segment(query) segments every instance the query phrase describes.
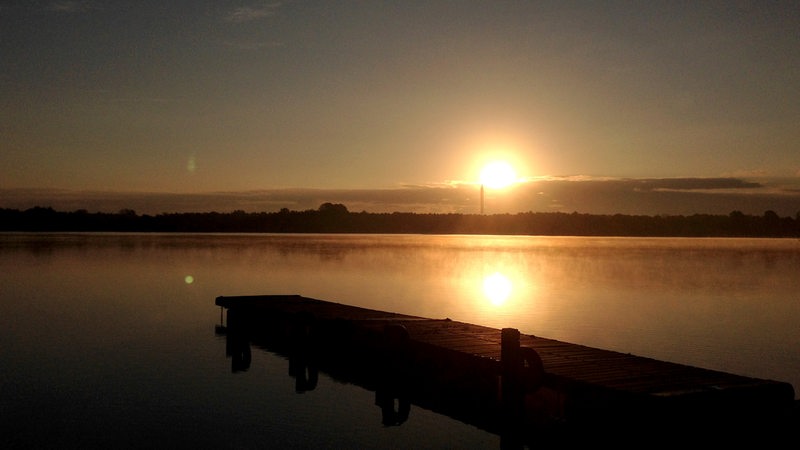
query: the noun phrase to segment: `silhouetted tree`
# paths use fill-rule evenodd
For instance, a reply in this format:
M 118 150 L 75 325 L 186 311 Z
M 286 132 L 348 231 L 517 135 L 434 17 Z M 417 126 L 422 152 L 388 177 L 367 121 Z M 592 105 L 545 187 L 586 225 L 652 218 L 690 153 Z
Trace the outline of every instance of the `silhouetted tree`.
M 117 214 L 91 213 L 83 209 L 72 212 L 59 212 L 50 207 L 36 207 L 23 211 L 0 208 L 0 231 L 123 231 L 156 232 L 283 232 L 306 233 L 318 232 L 341 233 L 359 232 L 364 233 L 489 234 L 601 236 L 715 236 L 800 237 L 800 211 L 793 217 L 780 217 L 772 209 L 759 216 L 749 215 L 736 210 L 727 215 L 696 214 L 691 216 L 677 216 L 597 215 L 577 213 L 552 213 L 532 212 L 488 215 L 466 214 L 366 213 L 350 213 L 344 204 L 324 203 L 316 210 L 294 211 L 284 208 L 277 212 L 248 213 L 242 210 L 236 210 L 230 213 L 166 213 L 153 216 L 145 215 L 139 216 L 131 209 L 122 209 Z
M 320 205 L 318 209 L 319 213 L 334 214 L 345 214 L 349 213 L 349 212 L 346 206 L 342 204 L 335 204 L 327 202 Z

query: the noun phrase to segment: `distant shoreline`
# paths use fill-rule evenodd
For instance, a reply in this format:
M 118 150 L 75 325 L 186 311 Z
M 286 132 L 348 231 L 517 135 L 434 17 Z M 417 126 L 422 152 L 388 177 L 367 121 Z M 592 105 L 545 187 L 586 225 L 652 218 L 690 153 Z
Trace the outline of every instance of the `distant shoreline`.
M 156 215 L 140 215 L 132 210 L 122 210 L 117 213 L 91 213 L 85 210 L 63 212 L 47 207 L 38 207 L 22 210 L 0 208 L 0 231 L 53 232 L 57 231 L 86 232 L 114 231 L 119 232 L 247 232 L 270 233 L 344 233 L 389 234 L 481 234 L 514 235 L 685 237 L 755 237 L 800 238 L 800 212 L 795 218 L 778 216 L 774 211 L 767 211 L 762 215 L 748 215 L 736 210 L 726 215 L 697 214 L 685 216 L 679 215 L 608 215 L 550 212 L 526 212 L 514 214 L 494 214 L 490 215 L 443 213 L 352 213 L 342 204 L 323 203 L 317 210 L 291 211 L 285 208 L 276 212 L 253 212 L 235 211 L 228 213 L 211 212 L 191 213 L 164 213 Z

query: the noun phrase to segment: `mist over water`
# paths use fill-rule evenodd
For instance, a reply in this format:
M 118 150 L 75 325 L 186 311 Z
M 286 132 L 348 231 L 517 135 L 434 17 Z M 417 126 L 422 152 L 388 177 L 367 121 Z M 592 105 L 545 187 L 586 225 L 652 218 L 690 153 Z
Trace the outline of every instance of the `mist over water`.
M 420 408 L 413 408 L 408 422 L 399 427 L 383 428 L 372 393 L 322 376 L 316 390 L 296 395 L 284 358 L 255 348 L 248 372 L 232 374 L 223 339 L 213 334 L 221 313 L 213 302 L 218 295 L 295 294 L 386 311 L 520 329 L 524 333 L 751 376 L 786 381 L 800 387 L 800 307 L 799 303 L 800 240 L 784 239 L 569 238 L 565 237 L 380 235 L 147 234 L 0 234 L 0 376 L 0 412 L 7 419 L 2 432 L 20 447 L 66 443 L 70 446 L 101 444 L 212 444 L 240 446 L 277 438 L 303 446 L 354 446 L 378 448 L 398 443 L 414 446 L 420 437 L 446 447 L 499 447 L 497 436 Z

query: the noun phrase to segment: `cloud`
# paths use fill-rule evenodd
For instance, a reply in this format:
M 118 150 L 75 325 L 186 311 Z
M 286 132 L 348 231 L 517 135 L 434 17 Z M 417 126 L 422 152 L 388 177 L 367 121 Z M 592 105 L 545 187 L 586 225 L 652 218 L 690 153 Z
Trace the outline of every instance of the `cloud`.
M 114 97 L 107 100 L 112 103 L 145 104 L 162 104 L 175 103 L 181 100 L 178 98 L 156 97 Z
M 247 51 L 267 49 L 283 47 L 285 43 L 276 41 L 229 41 L 231 40 L 223 42 L 223 46 L 234 49 Z
M 87 1 L 56 1 L 48 4 L 46 9 L 50 11 L 67 13 L 71 13 L 85 11 L 91 9 L 91 3 Z
M 255 7 L 251 6 L 242 6 L 234 9 L 226 15 L 225 20 L 234 23 L 243 23 L 261 19 L 274 15 L 276 10 L 280 5 L 280 3 L 273 3 Z
M 553 177 L 520 184 L 513 188 L 495 191 L 487 189 L 485 197 L 486 214 L 528 212 L 574 212 L 594 214 L 667 215 L 728 214 L 734 210 L 758 216 L 771 209 L 781 216 L 795 216 L 800 210 L 800 178 L 751 181 L 732 178 L 618 179 L 595 179 L 584 177 Z M 70 211 L 85 209 L 91 212 L 116 212 L 122 209 L 132 209 L 141 214 L 156 214 L 168 212 L 228 212 L 239 210 L 250 212 L 277 211 L 283 208 L 298 211 L 316 209 L 324 202 L 345 204 L 351 212 L 389 213 L 393 212 L 478 214 L 480 210 L 480 195 L 477 186 L 465 184 L 442 185 L 412 185 L 389 189 L 276 189 L 252 191 L 192 193 L 107 192 L 33 189 L 0 189 L 0 207 L 24 210 L 35 206 L 52 207 L 57 210 Z

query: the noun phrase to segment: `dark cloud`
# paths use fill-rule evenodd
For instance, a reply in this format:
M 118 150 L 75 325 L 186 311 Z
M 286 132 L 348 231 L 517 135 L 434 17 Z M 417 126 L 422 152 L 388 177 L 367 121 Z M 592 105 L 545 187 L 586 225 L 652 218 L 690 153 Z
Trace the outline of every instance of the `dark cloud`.
M 759 183 L 751 182 L 735 178 L 663 178 L 661 179 L 650 179 L 634 180 L 638 185 L 639 189 L 644 190 L 675 190 L 684 191 L 688 190 L 731 189 L 758 188 L 763 186 Z
M 782 216 L 793 216 L 800 211 L 800 191 L 797 179 L 750 181 L 734 178 L 618 179 L 553 178 L 522 183 L 513 188 L 500 191 L 485 190 L 485 210 L 486 214 L 526 212 L 575 212 L 595 214 L 689 215 L 694 214 L 728 214 L 735 210 L 758 215 L 770 209 Z M 393 189 L 283 189 L 231 192 L 216 192 L 187 194 L 167 193 L 135 193 L 33 189 L 0 189 L 0 207 L 19 209 L 41 206 L 67 211 L 81 210 L 114 212 L 124 209 L 132 209 L 142 214 L 155 214 L 167 212 L 184 212 L 277 211 L 283 208 L 299 211 L 318 208 L 320 204 L 328 202 L 345 204 L 350 211 L 438 213 L 459 213 L 474 214 L 480 212 L 480 187 L 468 184 L 406 186 Z

